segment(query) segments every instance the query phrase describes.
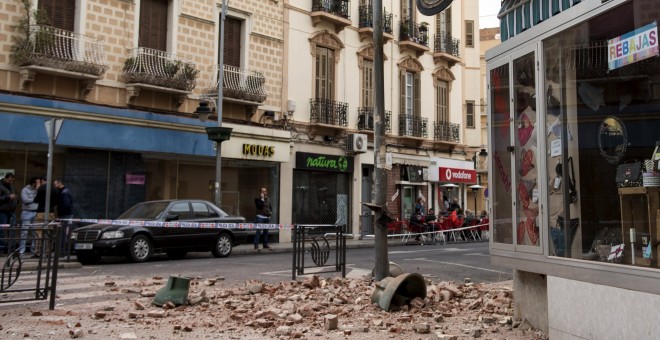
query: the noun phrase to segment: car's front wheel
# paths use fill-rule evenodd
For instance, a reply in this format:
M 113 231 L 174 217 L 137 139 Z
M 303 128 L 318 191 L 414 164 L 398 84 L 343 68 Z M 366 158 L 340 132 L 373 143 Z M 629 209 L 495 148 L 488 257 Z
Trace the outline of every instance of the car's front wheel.
M 233 248 L 233 244 L 231 236 L 228 233 L 224 232 L 217 237 L 216 241 L 212 250 L 212 254 L 216 257 L 228 257 L 231 253 Z
M 99 263 L 101 259 L 101 255 L 95 252 L 91 251 L 77 251 L 76 254 L 77 260 L 83 265 L 93 265 Z
M 149 238 L 145 235 L 137 235 L 132 238 L 129 249 L 129 256 L 132 261 L 137 262 L 145 262 L 150 258 L 153 253 L 153 247 L 151 242 Z

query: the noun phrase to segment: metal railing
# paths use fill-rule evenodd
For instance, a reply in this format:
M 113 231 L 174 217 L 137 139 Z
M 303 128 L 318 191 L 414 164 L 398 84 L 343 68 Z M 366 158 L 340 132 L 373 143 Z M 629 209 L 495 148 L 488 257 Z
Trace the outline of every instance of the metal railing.
M 59 258 L 62 253 L 62 226 L 56 222 L 48 225 L 37 224 L 23 225 L 19 224 L 10 228 L 5 226 L 1 228 L 0 242 L 8 252 L 8 256 L 0 258 L 2 266 L 0 270 L 0 304 L 39 300 L 49 300 L 49 309 L 53 310 L 55 306 Z M 30 253 L 40 255 L 29 257 Z M 26 252 L 28 247 L 30 252 Z
M 434 36 L 434 52 L 440 52 L 449 54 L 456 57 L 460 57 L 460 40 L 454 38 L 450 35 L 443 32 Z
M 427 130 L 427 125 L 428 119 L 423 117 L 413 115 L 399 114 L 399 136 L 415 137 L 422 138 L 427 138 L 428 135 Z
M 441 141 L 452 142 L 456 143 L 460 142 L 460 124 L 451 123 L 443 122 L 436 122 L 434 126 L 434 141 Z
M 101 39 L 96 38 L 49 26 L 35 25 L 30 27 L 29 38 L 21 43 L 21 46 L 15 46 L 13 56 L 20 66 L 34 65 L 100 76 L 109 68 Z
M 348 104 L 346 103 L 334 101 L 329 99 L 319 98 L 310 99 L 310 123 L 315 124 L 324 124 L 345 127 L 347 126 L 347 116 Z
M 190 91 L 196 86 L 196 78 L 199 72 L 196 66 L 191 60 L 179 57 L 173 54 L 158 50 L 140 47 L 132 50 L 132 56 L 125 61 L 123 70 L 127 83 L 140 83 L 186 91 Z
M 327 225 L 319 224 L 317 225 L 294 225 L 292 235 L 293 251 L 292 280 L 296 280 L 297 275 L 305 275 L 305 269 L 310 268 L 315 268 L 314 273 L 338 272 L 342 272 L 342 277 L 346 277 L 346 237 L 350 237 L 346 233 L 346 225 Z M 334 262 L 327 263 L 331 258 L 330 254 L 334 251 Z M 306 266 L 310 259 L 314 265 Z
M 411 41 L 428 47 L 428 27 L 424 25 L 417 25 L 414 21 L 408 18 L 400 22 L 400 32 L 399 39 L 402 41 Z
M 312 0 L 312 12 L 319 11 L 326 12 L 346 19 L 350 19 L 350 4 L 349 0 Z
M 374 131 L 374 111 L 373 107 L 362 107 L 358 109 L 358 127 L 357 125 L 358 130 L 365 130 Z M 391 133 L 391 111 L 385 110 L 385 133 Z
M 373 7 L 370 5 L 360 5 L 359 8 L 359 27 L 362 28 L 368 27 L 373 28 Z M 383 33 L 393 34 L 392 20 L 393 14 L 388 12 L 383 8 L 382 18 L 383 22 Z
M 265 76 L 260 72 L 246 69 L 242 69 L 231 65 L 223 65 L 223 96 L 227 98 L 231 98 L 260 103 L 265 101 L 267 97 L 265 86 Z M 210 87 L 206 90 L 206 94 L 217 94 L 218 86 L 218 71 L 219 65 L 214 65 L 212 73 L 214 77 Z

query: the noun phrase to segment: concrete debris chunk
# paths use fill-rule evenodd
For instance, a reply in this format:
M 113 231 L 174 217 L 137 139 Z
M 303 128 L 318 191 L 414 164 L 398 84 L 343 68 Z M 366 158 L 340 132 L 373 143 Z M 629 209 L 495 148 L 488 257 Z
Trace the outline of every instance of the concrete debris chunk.
M 138 310 L 143 310 L 145 309 L 145 305 L 136 300 L 133 303 L 135 308 Z
M 276 335 L 281 336 L 287 336 L 291 334 L 291 328 L 287 326 L 278 326 L 276 330 Z
M 76 329 L 69 330 L 69 334 L 71 338 L 77 338 L 82 337 L 84 333 L 83 332 L 80 328 L 74 328 Z
M 324 326 L 326 330 L 334 330 L 338 328 L 338 316 L 333 314 L 326 314 L 324 318 Z
M 134 333 L 122 333 L 119 338 L 122 339 L 137 339 L 137 335 Z
M 413 328 L 416 333 L 423 334 L 429 334 L 430 332 L 430 326 L 428 323 L 425 323 L 421 324 L 415 324 L 413 327 Z

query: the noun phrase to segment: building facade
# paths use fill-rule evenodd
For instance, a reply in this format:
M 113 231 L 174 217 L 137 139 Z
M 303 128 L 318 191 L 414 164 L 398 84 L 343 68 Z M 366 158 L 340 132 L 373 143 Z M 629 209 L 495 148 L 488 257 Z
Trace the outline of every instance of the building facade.
M 658 109 L 660 105 L 660 65 L 657 26 L 660 15 L 660 2 L 651 0 L 523 1 L 503 1 L 500 14 L 503 43 L 486 52 L 488 68 L 488 111 L 490 171 L 491 258 L 494 263 L 514 269 L 516 316 L 539 328 L 548 329 L 552 339 L 656 339 L 660 327 L 654 318 L 660 298 L 660 283 L 658 236 L 660 217 Z
M 215 148 L 204 128 L 217 126 L 217 114 L 203 122 L 195 112 L 202 101 L 217 107 L 218 89 L 222 90 L 222 125 L 233 129 L 230 139 L 222 143 L 222 208 L 230 213 L 254 219 L 253 200 L 262 185 L 268 188 L 274 203 L 274 223 L 345 223 L 356 236 L 373 233 L 371 214 L 359 204 L 372 199 L 374 104 L 373 19 L 370 1 L 287 0 L 229 1 L 221 40 L 221 0 L 184 1 L 180 0 L 13 0 L 0 4 L 0 12 L 7 17 L 0 31 L 0 170 L 16 172 L 18 185 L 46 173 L 48 138 L 42 123 L 51 118 L 65 119 L 55 144 L 53 177 L 62 178 L 76 197 L 76 217 L 113 218 L 137 201 L 176 198 L 205 198 L 212 201 L 215 176 Z M 479 68 L 478 5 L 457 3 L 435 17 L 423 17 L 416 9 L 415 0 L 384 2 L 385 87 L 387 122 L 388 209 L 399 219 L 409 219 L 415 198 L 423 197 L 427 206 L 440 210 L 444 199 L 457 199 L 464 208 L 474 208 L 469 185 L 478 184 L 473 158 L 481 149 L 478 81 Z M 274 234 L 282 243 L 291 240 L 288 229 Z

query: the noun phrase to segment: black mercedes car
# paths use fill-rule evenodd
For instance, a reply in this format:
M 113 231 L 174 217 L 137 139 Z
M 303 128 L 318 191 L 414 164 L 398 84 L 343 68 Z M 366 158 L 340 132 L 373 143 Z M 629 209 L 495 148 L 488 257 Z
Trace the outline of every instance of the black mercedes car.
M 237 216 L 230 216 L 212 203 L 202 200 L 183 199 L 185 200 L 172 200 L 150 201 L 137 204 L 126 211 L 111 224 L 95 224 L 76 229 L 71 234 L 71 240 L 78 260 L 83 264 L 91 264 L 98 263 L 102 256 L 126 256 L 131 260 L 137 262 L 147 261 L 155 252 L 164 252 L 172 259 L 181 259 L 190 251 L 211 251 L 215 257 L 228 257 L 235 246 L 246 241 L 248 230 L 234 228 L 233 223 L 245 223 L 245 218 Z M 217 223 L 227 223 L 230 225 L 218 227 Z

